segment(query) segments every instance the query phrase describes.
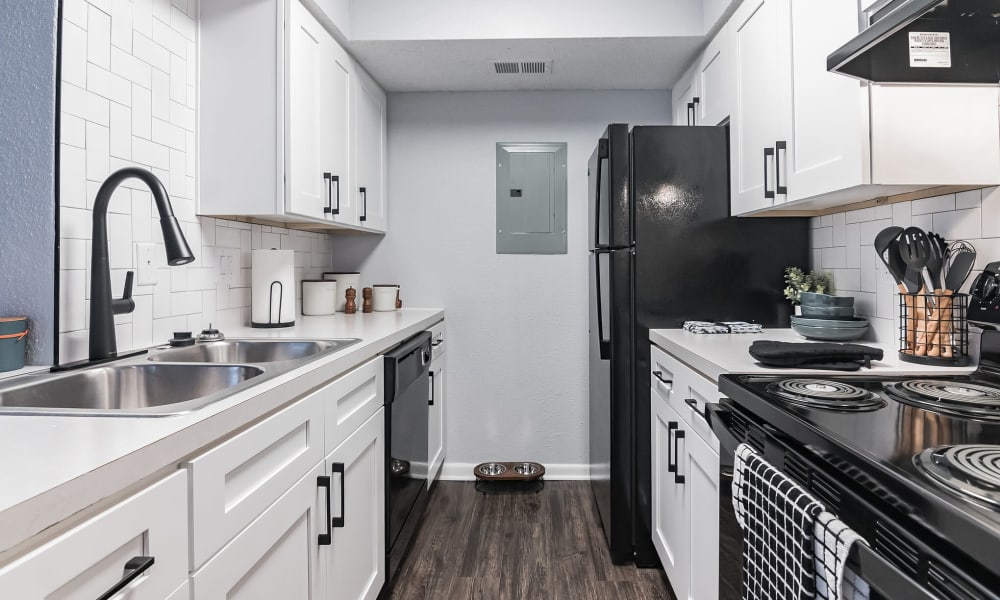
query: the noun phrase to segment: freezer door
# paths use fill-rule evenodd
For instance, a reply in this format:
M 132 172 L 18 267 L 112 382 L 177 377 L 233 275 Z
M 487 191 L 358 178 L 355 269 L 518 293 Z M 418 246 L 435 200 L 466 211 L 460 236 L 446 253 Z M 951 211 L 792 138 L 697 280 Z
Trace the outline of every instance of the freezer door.
M 628 125 L 616 124 L 608 127 L 591 156 L 588 166 L 589 211 L 588 246 L 590 250 L 605 248 L 621 248 L 632 245 L 631 222 L 631 205 L 628 192 L 629 156 Z
M 590 475 L 597 506 L 614 563 L 632 562 L 633 553 L 632 473 L 631 380 L 631 289 L 632 253 L 630 249 L 595 251 L 590 256 L 590 465 Z

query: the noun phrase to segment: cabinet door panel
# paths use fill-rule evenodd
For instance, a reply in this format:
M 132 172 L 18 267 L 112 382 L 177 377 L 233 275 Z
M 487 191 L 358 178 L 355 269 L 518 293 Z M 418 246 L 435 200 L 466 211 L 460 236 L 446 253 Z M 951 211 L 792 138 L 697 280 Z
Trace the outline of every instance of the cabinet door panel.
M 331 546 L 323 548 L 324 561 L 327 567 L 327 585 L 331 596 L 341 600 L 375 600 L 385 583 L 386 552 L 385 545 L 385 474 L 384 409 L 380 410 L 330 454 L 325 461 L 326 472 L 333 476 L 332 486 L 333 502 L 331 510 L 333 517 L 343 516 L 343 526 L 334 528 Z M 343 465 L 343 475 L 333 473 L 333 464 Z
M 354 225 L 358 224 L 357 202 L 353 193 L 353 180 L 351 172 L 350 152 L 351 138 L 351 116 L 350 112 L 352 79 L 350 58 L 331 36 L 326 39 L 324 74 L 322 81 L 323 95 L 322 129 L 325 135 L 321 145 L 321 152 L 323 168 L 339 179 L 339 186 L 334 184 L 332 192 L 332 206 L 338 211 L 331 216 L 334 221 Z
M 697 125 L 716 126 L 729 117 L 730 111 L 730 75 L 727 31 L 723 29 L 707 46 L 699 62 L 697 75 L 699 92 L 699 101 L 696 106 Z
M 685 486 L 676 482 L 675 474 L 669 471 L 670 464 L 683 467 L 674 452 L 674 435 L 679 428 L 680 417 L 658 394 L 657 390 L 652 388 L 652 423 L 652 506 L 653 542 L 676 597 L 686 599 L 689 587 L 688 548 L 689 526 L 687 522 L 687 509 L 685 505 Z M 676 440 L 678 451 L 683 457 L 684 440 Z
M 698 124 L 697 119 L 697 111 L 690 106 L 698 94 L 698 77 L 693 65 L 676 83 L 672 95 L 672 105 L 674 114 L 673 125 L 690 126 Z
M 386 222 L 385 157 L 386 126 L 385 97 L 375 84 L 359 76 L 357 80 L 356 133 L 356 141 L 357 179 L 355 189 L 359 215 L 359 224 L 372 229 L 385 230 Z M 362 186 L 365 190 L 364 194 L 359 193 Z M 361 223 L 360 216 L 364 216 L 365 220 Z
M 321 399 L 318 392 L 277 413 L 191 461 L 188 466 L 191 472 L 192 490 L 192 550 L 193 568 L 199 567 L 283 495 L 304 473 L 321 460 L 324 454 L 323 439 L 324 426 Z
M 325 450 L 327 454 L 338 446 L 382 407 L 384 403 L 384 370 L 382 357 L 376 357 L 339 378 L 318 392 L 325 411 Z
M 731 79 L 733 83 L 731 133 L 732 213 L 739 214 L 772 206 L 773 200 L 765 197 L 765 182 L 767 177 L 767 190 L 774 191 L 774 161 L 765 159 L 765 148 L 774 148 L 777 115 L 780 109 L 780 90 L 781 86 L 778 41 L 777 5 L 781 0 L 747 0 L 734 14 L 729 24 L 730 40 L 729 48 L 732 54 Z
M 792 201 L 867 183 L 867 171 L 864 167 L 868 117 L 866 89 L 856 80 L 825 70 L 825 62 L 828 54 L 856 34 L 858 29 L 857 4 L 852 0 L 836 0 L 825 3 L 822 11 L 800 3 L 790 2 L 789 11 L 790 22 L 782 24 L 782 30 L 787 32 L 791 49 L 790 53 L 792 108 L 791 112 L 792 126 L 787 152 L 778 156 L 782 171 L 788 173 L 788 199 Z
M 290 3 L 289 40 L 289 57 L 288 154 L 287 158 L 289 175 L 287 211 L 316 219 L 324 218 L 330 187 L 324 174 L 330 171 L 323 163 L 323 142 L 330 132 L 324 131 L 324 85 L 328 34 L 299 1 L 294 0 Z
M 444 419 L 446 388 L 446 358 L 443 354 L 432 360 L 431 367 L 432 376 L 430 381 L 432 404 L 429 410 L 429 447 L 428 488 L 432 485 L 438 474 L 445 456 L 444 435 L 445 428 Z
M 690 600 L 717 600 L 719 592 L 718 580 L 719 568 L 719 455 L 696 435 L 685 439 L 687 451 L 685 455 L 683 473 L 687 490 L 686 504 L 690 511 L 689 526 L 689 596 Z
M 187 481 L 185 472 L 179 471 L 94 517 L 0 570 L 0 597 L 4 598 L 64 600 L 99 597 L 122 578 L 125 564 L 134 557 L 152 557 L 155 562 L 126 588 L 128 600 L 160 600 L 173 592 L 187 577 Z
M 318 534 L 321 530 L 325 532 L 325 489 L 318 487 L 317 479 L 322 473 L 321 465 L 317 464 L 258 518 L 192 576 L 192 596 L 201 600 L 281 598 L 318 599 L 323 588 L 322 566 L 319 560 Z

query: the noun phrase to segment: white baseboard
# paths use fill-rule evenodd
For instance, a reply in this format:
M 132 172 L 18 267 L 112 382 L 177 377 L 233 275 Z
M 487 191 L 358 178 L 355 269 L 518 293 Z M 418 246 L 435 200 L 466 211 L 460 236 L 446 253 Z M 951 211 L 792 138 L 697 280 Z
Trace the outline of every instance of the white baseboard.
M 549 481 L 558 480 L 590 480 L 590 468 L 588 464 L 544 464 L 546 473 L 544 479 Z M 474 481 L 473 469 L 478 463 L 460 463 L 445 461 L 440 470 L 440 480 L 453 481 Z

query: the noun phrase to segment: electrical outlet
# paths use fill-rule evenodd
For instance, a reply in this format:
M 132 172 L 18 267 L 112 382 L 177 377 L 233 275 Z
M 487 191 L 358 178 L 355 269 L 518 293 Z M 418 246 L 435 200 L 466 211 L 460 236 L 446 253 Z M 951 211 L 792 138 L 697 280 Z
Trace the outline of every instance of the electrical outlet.
M 140 243 L 136 245 L 136 286 L 148 286 L 157 284 L 156 244 Z

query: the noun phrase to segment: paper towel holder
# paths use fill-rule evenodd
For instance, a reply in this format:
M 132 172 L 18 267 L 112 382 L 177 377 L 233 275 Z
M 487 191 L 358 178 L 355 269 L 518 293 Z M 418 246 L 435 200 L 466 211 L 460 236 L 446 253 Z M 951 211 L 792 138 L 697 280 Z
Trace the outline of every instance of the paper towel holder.
M 294 319 L 289 322 L 280 322 L 281 309 L 284 298 L 284 291 L 282 282 L 278 280 L 273 280 L 269 286 L 268 319 L 268 323 L 263 323 L 251 321 L 252 328 L 281 328 L 294 326 L 295 322 Z M 278 289 L 277 316 L 278 322 L 272 320 L 274 312 L 274 289 L 276 285 Z

